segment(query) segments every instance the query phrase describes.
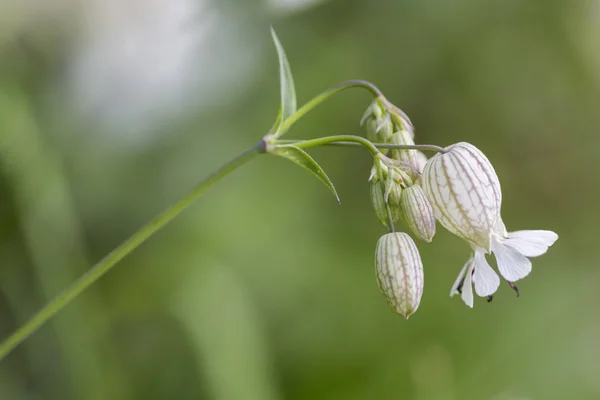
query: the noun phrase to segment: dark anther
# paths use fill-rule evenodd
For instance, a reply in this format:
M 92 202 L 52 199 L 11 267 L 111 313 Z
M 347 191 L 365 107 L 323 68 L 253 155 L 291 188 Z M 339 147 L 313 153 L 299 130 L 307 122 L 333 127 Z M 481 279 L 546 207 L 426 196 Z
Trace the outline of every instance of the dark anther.
M 509 281 L 507 281 L 507 282 L 511 288 L 512 289 L 516 292 L 518 298 L 520 296 L 520 292 L 518 288 L 513 282 Z
M 457 289 L 458 293 L 462 294 L 462 290 L 464 283 L 464 278 L 459 284 L 457 287 Z
M 493 295 L 488 295 L 487 298 L 487 302 L 490 303 L 493 299 Z

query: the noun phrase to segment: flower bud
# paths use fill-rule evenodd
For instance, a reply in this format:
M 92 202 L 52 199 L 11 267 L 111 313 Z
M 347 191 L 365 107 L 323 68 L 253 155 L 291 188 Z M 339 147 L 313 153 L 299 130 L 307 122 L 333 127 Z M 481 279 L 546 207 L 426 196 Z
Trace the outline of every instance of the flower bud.
M 401 202 L 403 187 L 404 180 L 399 170 L 391 169 L 390 167 L 385 183 L 385 199 L 387 203 L 391 206 L 396 207 L 400 206 Z
M 414 139 L 414 128 L 412 123 L 407 115 L 401 109 L 389 102 L 390 101 L 384 100 L 384 107 L 391 116 L 395 127 L 395 131 L 407 131 L 413 141 Z
M 417 185 L 413 185 L 403 190 L 402 195 L 402 200 L 401 204 L 402 216 L 405 223 L 419 239 L 430 242 L 435 234 L 436 228 L 436 221 L 433 209 L 421 186 Z
M 421 184 L 432 205 L 436 217 L 446 229 L 474 245 L 490 251 L 491 241 L 491 233 L 494 231 L 500 217 L 501 195 L 500 183 L 492 165 L 484 154 L 471 144 L 463 142 L 446 147 L 446 153 L 439 153 L 430 159 L 425 166 L 421 179 Z
M 383 225 L 389 228 L 389 222 L 390 218 L 388 215 L 388 208 L 389 206 L 392 223 L 397 222 L 400 218 L 400 211 L 399 204 L 393 205 L 386 201 L 386 182 L 381 180 L 371 180 L 371 200 L 376 216 Z M 401 197 L 401 189 L 399 185 L 396 189 L 400 191 L 400 194 L 395 194 L 393 197 L 391 191 L 388 198 Z
M 387 113 L 379 123 L 376 130 L 376 136 L 374 137 L 374 141 L 382 143 L 388 143 L 392 137 L 394 130 L 394 126 L 390 117 Z
M 419 176 L 419 165 L 420 161 L 417 150 L 403 150 L 400 149 L 391 151 L 390 157 L 405 163 L 412 167 L 406 171 L 409 176 L 412 180 L 416 180 Z M 391 138 L 391 143 L 401 145 L 415 145 L 412 133 L 406 130 L 401 130 L 393 134 Z
M 382 143 L 386 143 L 390 140 L 391 136 L 394 131 L 394 125 L 391 116 L 386 111 L 381 99 L 377 97 L 367 109 L 361 120 L 361 125 L 365 126 L 366 138 L 373 142 Z
M 392 309 L 407 319 L 418 309 L 422 295 L 424 282 L 422 262 L 417 247 L 408 234 L 399 232 L 395 232 L 384 235 L 380 238 L 377 244 L 375 260 L 377 281 L 381 291 Z

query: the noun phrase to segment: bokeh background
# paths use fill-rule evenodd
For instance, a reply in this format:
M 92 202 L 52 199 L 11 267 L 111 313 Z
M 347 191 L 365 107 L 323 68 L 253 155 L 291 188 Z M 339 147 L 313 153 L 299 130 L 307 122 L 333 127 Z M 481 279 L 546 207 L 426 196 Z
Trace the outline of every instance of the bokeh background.
M 418 142 L 445 145 L 460 141 L 472 142 L 488 155 L 500 176 L 504 193 L 503 217 L 509 229 L 553 229 L 561 238 L 544 257 L 534 260 L 534 272 L 520 283 L 520 299 L 504 284 L 490 305 L 478 298 L 473 310 L 447 294 L 470 251 L 465 243 L 439 228 L 433 244 L 418 243 L 425 266 L 425 288 L 420 310 L 407 321 L 389 311 L 375 283 L 373 257 L 375 242 L 385 232 L 371 211 L 367 181 L 371 162 L 366 150 L 349 148 L 324 148 L 313 151 L 339 189 L 341 207 L 318 181 L 290 163 L 263 155 L 215 186 L 201 200 L 127 258 L 0 363 L 0 399 L 38 399 L 484 399 L 503 400 L 600 399 L 599 235 L 600 1 L 359 0 L 61 0 L 30 2 L 0 1 L 0 337 L 6 337 L 50 299 L 141 226 L 234 154 L 256 142 L 270 127 L 278 107 L 278 61 L 267 29 L 273 23 L 286 49 L 294 72 L 300 104 L 343 79 L 370 79 L 413 119 Z M 356 89 L 337 96 L 296 124 L 288 138 L 309 138 L 338 133 L 361 133 L 359 119 L 370 101 L 369 93 Z

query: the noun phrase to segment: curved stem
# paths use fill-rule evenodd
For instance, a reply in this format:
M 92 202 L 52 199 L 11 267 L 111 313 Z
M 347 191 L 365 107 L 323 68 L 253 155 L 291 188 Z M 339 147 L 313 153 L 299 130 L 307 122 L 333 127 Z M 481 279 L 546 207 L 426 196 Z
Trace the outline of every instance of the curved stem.
M 367 148 L 371 153 L 374 156 L 381 152 L 374 145 L 374 144 L 364 137 L 353 135 L 336 135 L 308 140 L 286 141 L 277 141 L 273 144 L 293 144 L 297 147 L 302 148 L 308 148 L 336 144 L 350 144 L 356 146 L 362 146 Z
M 191 191 L 176 203 L 154 218 L 96 264 L 70 286 L 58 295 L 15 332 L 0 344 L 0 361 L 12 350 L 91 285 L 108 272 L 121 260 L 154 234 L 161 229 L 201 196 L 207 189 L 238 168 L 249 161 L 264 150 L 264 145 L 261 141 L 256 145 L 246 150 L 222 166 L 215 172 L 201 182 Z
M 443 153 L 447 151 L 440 146 L 427 144 L 404 145 L 381 143 L 373 143 L 359 136 L 351 135 L 337 135 L 311 140 L 277 140 L 276 144 L 293 144 L 301 148 L 325 145 L 330 146 L 337 146 L 341 147 L 346 146 L 350 146 L 354 147 L 366 145 L 361 141 L 354 140 L 357 138 L 363 139 L 376 148 L 415 150 L 431 151 Z M 353 138 L 352 140 L 342 139 L 332 141 L 328 141 L 314 145 L 312 142 L 322 139 L 337 138 L 341 138 L 343 137 L 349 137 Z M 304 144 L 309 141 L 308 145 Z
M 274 136 L 276 138 L 284 134 L 294 124 L 305 115 L 317 106 L 333 95 L 344 90 L 357 87 L 363 88 L 369 90 L 375 97 L 382 96 L 381 91 L 374 85 L 368 81 L 360 80 L 350 80 L 341 83 L 330 88 L 316 96 L 305 104 L 279 126 L 279 132 Z
M 366 89 L 372 93 L 376 97 L 383 97 L 383 93 L 375 85 L 368 81 L 355 79 L 356 80 L 351 80 L 345 81 L 333 87 L 341 87 L 343 86 L 347 88 L 354 87 L 360 87 Z

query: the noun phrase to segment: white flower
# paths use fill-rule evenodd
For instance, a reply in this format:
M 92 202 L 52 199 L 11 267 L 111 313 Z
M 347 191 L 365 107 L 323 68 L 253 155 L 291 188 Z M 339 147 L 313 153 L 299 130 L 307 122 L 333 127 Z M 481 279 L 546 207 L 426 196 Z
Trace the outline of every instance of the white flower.
M 377 244 L 375 259 L 377 281 L 381 291 L 392 309 L 407 319 L 418 309 L 423 291 L 423 265 L 417 247 L 408 234 L 399 232 L 393 232 L 385 235 L 380 238 Z
M 490 298 L 500 285 L 499 277 L 486 260 L 486 254 L 494 253 L 500 275 L 514 287 L 512 283 L 527 276 L 531 272 L 532 266 L 528 257 L 536 257 L 542 255 L 558 239 L 558 235 L 552 231 L 538 230 L 530 230 L 507 232 L 500 214 L 502 195 L 498 178 L 487 157 L 475 147 L 467 143 L 460 143 L 448 147 L 445 153 L 441 153 L 430 159 L 424 169 L 422 180 L 423 188 L 430 199 L 436 216 L 442 225 L 451 232 L 464 239 L 472 246 L 473 253 L 461 271 L 451 290 L 451 296 L 460 293 L 463 300 L 468 306 L 473 307 L 473 285 L 478 296 Z

